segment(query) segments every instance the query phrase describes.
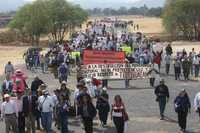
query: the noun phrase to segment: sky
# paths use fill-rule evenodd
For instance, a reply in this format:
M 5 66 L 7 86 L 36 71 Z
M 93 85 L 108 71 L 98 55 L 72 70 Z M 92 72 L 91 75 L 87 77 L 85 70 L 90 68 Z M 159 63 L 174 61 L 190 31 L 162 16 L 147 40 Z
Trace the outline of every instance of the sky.
M 165 1 L 166 0 L 67 0 L 75 4 L 77 4 L 84 8 L 85 9 L 100 8 L 115 8 L 115 9 L 120 7 L 123 6 L 128 8 L 134 6 L 139 7 L 144 5 L 145 4 L 149 7 L 154 7 L 163 6 Z M 4 12 L 12 10 L 16 10 L 20 7 L 29 2 L 34 1 L 35 0 L 0 0 L 0 12 Z

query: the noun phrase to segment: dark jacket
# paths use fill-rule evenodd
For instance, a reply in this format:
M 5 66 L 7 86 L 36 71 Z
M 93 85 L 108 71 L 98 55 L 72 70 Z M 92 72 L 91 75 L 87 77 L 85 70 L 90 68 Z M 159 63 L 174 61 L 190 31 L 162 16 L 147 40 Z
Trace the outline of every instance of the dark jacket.
M 182 112 L 188 113 L 188 112 L 191 107 L 191 105 L 189 97 L 187 95 L 183 96 L 185 97 L 177 96 L 174 101 L 175 109 L 175 110 L 177 113 Z
M 44 82 L 43 81 L 39 79 L 40 80 L 34 80 L 31 85 L 31 91 L 37 91 L 37 90 L 41 84 L 42 85 Z
M 7 92 L 11 92 L 13 88 L 13 86 L 12 82 L 9 82 L 9 85 L 7 89 L 6 86 L 6 82 L 4 81 L 2 85 L 2 91 L 4 92 L 9 91 Z
M 97 112 L 96 109 L 92 103 L 88 103 L 87 105 L 87 109 L 89 116 L 89 118 L 93 118 L 92 119 L 96 116 Z M 79 106 L 78 109 L 78 114 L 82 116 L 83 117 L 84 117 L 83 114 L 83 107 L 84 105 L 83 104 Z
M 164 85 L 158 85 L 155 90 L 155 94 L 158 98 L 161 97 L 165 97 L 169 98 L 169 91 L 167 86 L 163 84 Z
M 110 106 L 108 101 L 109 97 L 107 93 L 105 93 L 101 94 L 101 96 L 97 99 L 96 108 L 98 110 L 100 111 L 98 112 L 109 112 L 110 110 Z
M 30 112 L 29 111 L 29 96 L 24 96 L 23 99 L 22 110 L 26 117 L 27 116 L 28 116 L 29 113 L 32 113 Z M 38 108 L 37 103 L 37 96 L 31 96 L 31 101 L 32 107 L 31 105 L 32 109 L 31 109 L 34 116 L 36 116 L 38 111 L 37 110 L 37 106 Z

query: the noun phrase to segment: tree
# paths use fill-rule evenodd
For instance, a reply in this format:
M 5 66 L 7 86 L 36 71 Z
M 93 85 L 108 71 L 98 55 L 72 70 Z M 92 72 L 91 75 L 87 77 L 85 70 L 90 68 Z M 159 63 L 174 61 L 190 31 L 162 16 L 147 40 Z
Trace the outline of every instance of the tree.
M 181 36 L 184 38 L 182 39 L 191 40 L 200 40 L 200 13 L 199 15 L 200 9 L 200 1 L 198 0 L 168 0 L 166 4 L 164 9 L 163 22 L 164 25 L 166 30 L 174 36 L 176 37 Z
M 88 16 L 87 12 L 82 9 L 78 6 L 75 6 L 69 3 L 64 0 L 38 0 L 24 6 L 18 11 L 17 12 L 13 20 L 9 23 L 10 28 L 18 30 L 23 36 L 28 35 L 31 41 L 32 46 L 33 45 L 38 45 L 39 43 L 40 38 L 42 34 L 47 35 L 55 42 L 59 42 L 62 43 L 64 39 L 65 35 L 72 31 L 76 27 L 81 25 L 84 21 L 86 21 Z
M 46 29 L 45 26 L 47 21 L 47 17 L 45 14 L 45 10 L 44 10 L 46 6 L 45 5 L 44 1 L 40 0 L 41 1 L 36 1 L 31 4 L 28 4 L 24 6 L 18 11 L 14 17 L 13 21 L 11 21 L 9 25 L 10 27 L 10 28 L 18 30 L 22 35 L 28 35 L 28 36 L 30 40 L 32 45 L 38 45 L 39 43 L 40 38 L 41 34 L 42 34 L 46 33 Z

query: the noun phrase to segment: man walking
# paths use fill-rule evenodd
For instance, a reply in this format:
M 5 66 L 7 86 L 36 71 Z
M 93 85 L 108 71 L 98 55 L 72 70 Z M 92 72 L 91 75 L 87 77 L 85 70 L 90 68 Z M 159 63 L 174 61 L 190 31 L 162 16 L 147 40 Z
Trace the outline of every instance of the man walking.
M 31 84 L 31 90 L 33 95 L 37 95 L 37 91 L 40 85 L 42 85 L 44 83 L 41 79 L 40 80 L 38 76 L 35 76 L 35 77 Z
M 23 112 L 25 116 L 26 119 L 27 133 L 31 133 L 31 129 L 32 131 L 32 133 L 33 133 L 37 132 L 35 130 L 35 123 L 37 112 L 37 96 L 33 95 L 32 94 L 31 90 L 29 90 L 28 95 L 23 97 L 23 107 L 22 105 Z
M 4 95 L 5 101 L 2 103 L 1 108 L 1 119 L 5 118 L 6 132 L 7 133 L 11 133 L 11 127 L 14 133 L 18 133 L 18 127 L 17 122 L 18 114 L 18 110 L 16 105 L 14 101 L 12 100 L 10 100 L 10 95 L 6 94 Z
M 51 96 L 49 96 L 49 94 L 47 90 L 44 90 L 43 93 L 43 95 L 39 97 L 38 101 L 39 105 L 39 110 L 41 111 L 41 115 L 42 125 L 46 132 L 46 133 L 50 133 L 52 132 L 51 130 L 52 120 L 53 110 L 54 104 Z
M 164 120 L 164 114 L 166 103 L 168 102 L 169 96 L 169 92 L 168 88 L 165 84 L 164 79 L 161 79 L 160 83 L 161 84 L 157 86 L 155 90 L 155 94 L 157 98 L 156 97 L 156 101 L 160 104 L 159 105 L 161 120 Z

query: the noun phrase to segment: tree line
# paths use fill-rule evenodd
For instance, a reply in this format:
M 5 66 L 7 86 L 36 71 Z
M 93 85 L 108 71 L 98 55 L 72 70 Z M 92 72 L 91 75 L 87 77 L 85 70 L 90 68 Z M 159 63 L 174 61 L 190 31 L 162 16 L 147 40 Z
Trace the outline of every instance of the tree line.
M 149 8 L 145 5 L 143 6 L 138 8 L 136 7 L 127 8 L 125 7 L 121 7 L 118 9 L 106 8 L 102 9 L 100 8 L 88 9 L 87 11 L 90 15 L 95 16 L 93 15 L 98 16 L 112 16 L 129 15 L 138 15 L 149 16 L 160 17 L 162 13 L 162 8 L 160 7 L 153 8 Z
M 167 0 L 166 4 L 164 8 L 163 19 L 163 23 L 165 27 L 166 30 L 175 38 L 180 38 L 186 40 L 200 40 L 200 0 Z
M 67 2 L 66 0 L 37 0 L 33 2 L 25 5 L 17 11 L 13 19 L 9 24 L 10 28 L 15 30 L 21 35 L 24 37 L 27 37 L 30 41 L 32 45 L 39 45 L 39 42 L 42 35 L 48 36 L 51 41 L 62 43 L 66 35 L 73 32 L 76 27 L 80 27 L 80 25 L 86 21 L 88 17 L 88 13 L 80 7 Z

